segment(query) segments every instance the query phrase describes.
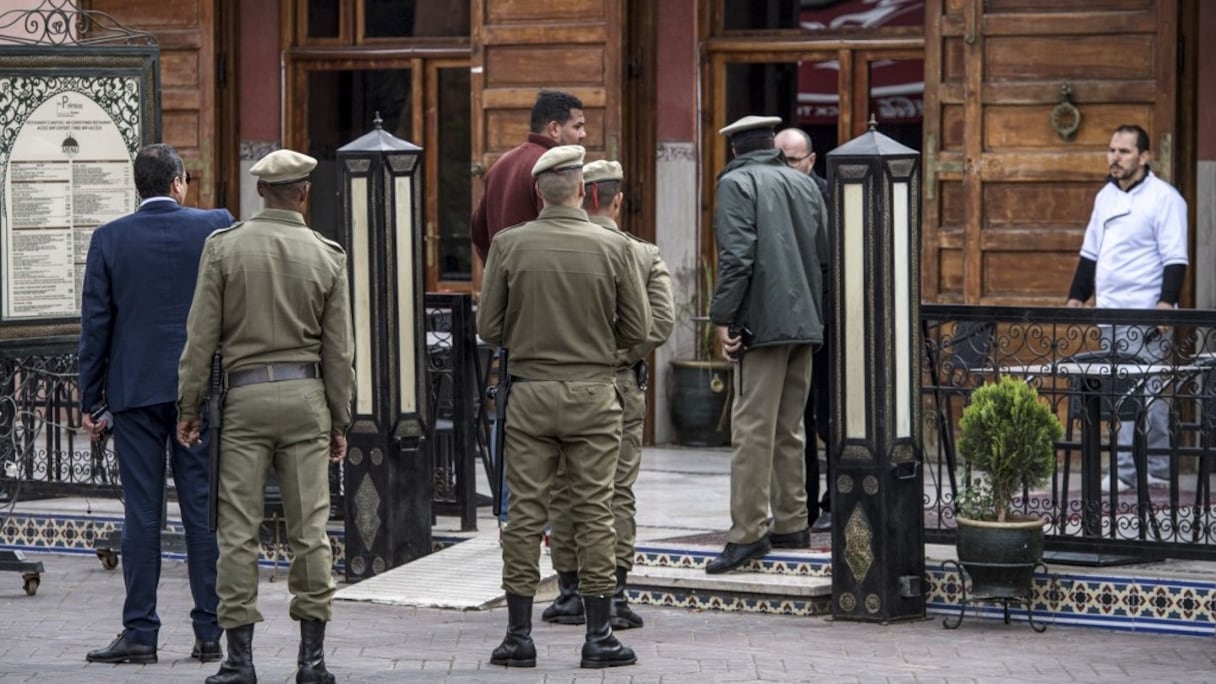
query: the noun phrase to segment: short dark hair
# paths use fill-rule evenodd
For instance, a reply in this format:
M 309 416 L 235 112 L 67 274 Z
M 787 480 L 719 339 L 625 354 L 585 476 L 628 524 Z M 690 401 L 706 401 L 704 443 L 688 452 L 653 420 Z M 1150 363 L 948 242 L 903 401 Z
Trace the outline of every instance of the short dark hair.
M 1150 150 L 1150 139 L 1144 128 L 1137 124 L 1125 124 L 1118 127 L 1115 131 L 1116 134 L 1123 133 L 1131 133 L 1136 135 L 1137 152 L 1146 152 Z
M 614 179 L 595 181 L 585 184 L 585 192 L 583 202 L 583 209 L 593 211 L 598 211 L 610 203 L 616 196 L 622 192 L 622 181 Z
M 774 135 L 771 130 L 759 130 L 761 131 L 748 132 L 732 137 L 731 142 L 736 155 L 741 155 L 752 151 L 770 149 L 774 148 Z
M 173 147 L 164 143 L 145 146 L 138 152 L 134 162 L 134 178 L 137 191 L 141 199 L 170 195 L 174 178 L 184 177 L 184 167 L 181 158 Z
M 550 121 L 555 121 L 560 124 L 564 124 L 571 119 L 570 109 L 584 109 L 582 101 L 577 97 L 567 92 L 542 90 L 538 95 L 531 113 L 530 126 L 532 133 L 540 133 Z

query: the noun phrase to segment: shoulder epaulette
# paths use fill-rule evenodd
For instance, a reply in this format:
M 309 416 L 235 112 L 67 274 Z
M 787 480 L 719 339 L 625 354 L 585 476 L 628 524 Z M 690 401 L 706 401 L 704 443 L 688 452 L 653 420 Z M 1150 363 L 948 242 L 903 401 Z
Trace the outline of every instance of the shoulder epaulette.
M 243 221 L 238 221 L 233 224 L 227 227 L 217 229 L 212 232 L 208 237 L 208 239 L 227 232 L 231 231 L 240 227 L 243 225 Z
M 342 245 L 321 235 L 317 230 L 312 230 L 313 234 L 323 243 L 334 249 L 340 253 L 345 254 L 345 251 Z

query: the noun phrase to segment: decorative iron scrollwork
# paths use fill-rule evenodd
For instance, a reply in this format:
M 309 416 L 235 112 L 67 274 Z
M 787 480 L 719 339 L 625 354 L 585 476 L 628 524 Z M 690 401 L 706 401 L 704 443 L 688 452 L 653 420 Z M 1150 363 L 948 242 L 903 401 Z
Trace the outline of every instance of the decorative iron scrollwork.
M 33 8 L 9 10 L 0 15 L 0 44 L 5 43 L 23 45 L 103 45 L 110 44 L 133 45 L 157 45 L 155 35 L 148 32 L 131 29 L 104 12 L 78 9 L 74 0 L 44 0 Z
M 1058 104 L 1051 110 L 1051 126 L 1063 141 L 1070 141 L 1075 137 L 1081 122 L 1081 114 L 1077 107 L 1072 103 L 1072 89 L 1070 84 L 1066 83 L 1061 87 Z

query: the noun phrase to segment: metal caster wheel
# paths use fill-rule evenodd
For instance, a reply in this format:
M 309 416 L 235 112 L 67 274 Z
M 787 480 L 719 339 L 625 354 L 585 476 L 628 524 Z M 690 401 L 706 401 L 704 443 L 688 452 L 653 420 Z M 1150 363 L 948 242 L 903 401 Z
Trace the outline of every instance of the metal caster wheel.
M 25 593 L 29 596 L 33 596 L 35 595 L 40 584 L 40 573 L 27 573 L 23 575 Z
M 107 570 L 114 570 L 118 565 L 118 553 L 111 549 L 100 549 L 95 552 L 102 567 Z

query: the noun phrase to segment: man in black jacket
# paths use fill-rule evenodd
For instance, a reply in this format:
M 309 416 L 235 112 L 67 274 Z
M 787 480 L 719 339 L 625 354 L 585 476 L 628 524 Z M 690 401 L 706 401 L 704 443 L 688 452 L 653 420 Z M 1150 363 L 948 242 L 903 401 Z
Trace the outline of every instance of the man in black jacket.
M 808 521 L 812 532 L 826 532 L 831 530 L 831 509 L 830 494 L 831 473 L 829 468 L 826 479 L 828 484 L 820 496 L 819 483 L 820 477 L 818 439 L 828 448 L 830 435 L 829 346 L 833 315 L 827 254 L 822 262 L 824 342 L 814 352 L 812 362 L 812 381 L 804 415 L 805 435 L 806 439 L 805 456 Z M 800 128 L 785 128 L 776 135 L 775 144 L 783 153 L 789 166 L 809 176 L 815 183 L 824 199 L 824 205 L 828 204 L 828 183 L 813 170 L 816 157 L 810 136 Z M 832 227 L 828 226 L 829 241 Z

